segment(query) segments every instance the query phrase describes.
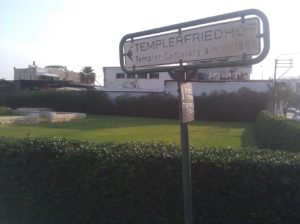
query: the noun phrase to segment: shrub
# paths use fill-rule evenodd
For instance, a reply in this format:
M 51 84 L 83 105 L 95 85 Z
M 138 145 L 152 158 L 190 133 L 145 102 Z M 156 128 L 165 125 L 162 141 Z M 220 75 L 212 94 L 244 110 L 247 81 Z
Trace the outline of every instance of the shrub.
M 55 91 L 26 92 L 12 95 L 0 95 L 0 103 L 14 108 L 19 107 L 49 107 L 59 111 L 81 112 L 95 114 L 107 114 L 133 116 L 145 117 L 178 118 L 178 98 L 168 94 L 165 95 L 152 93 L 145 96 L 134 97 L 127 95 L 123 95 L 118 97 L 113 101 L 108 98 L 107 94 L 101 91 Z M 258 93 L 244 88 L 237 92 L 233 93 L 221 92 L 216 92 L 210 95 L 204 95 L 195 97 L 195 115 L 196 119 L 228 121 L 254 121 L 259 112 L 264 109 L 267 102 L 267 93 Z
M 149 117 L 172 118 L 178 118 L 178 105 L 177 98 L 171 95 L 167 94 L 165 95 L 152 93 L 145 96 L 136 97 L 132 97 L 127 95 L 120 96 L 115 99 L 114 102 L 116 114 L 121 115 L 132 116 Z
M 58 139 L 30 139 L 0 138 L 0 219 L 3 224 L 21 223 L 25 224 L 38 223 L 74 224 L 85 223 L 134 223 L 183 223 L 183 208 L 181 166 L 181 156 L 180 151 L 176 146 L 157 143 L 148 144 L 136 143 L 110 144 L 90 144 L 81 142 Z M 300 223 L 300 158 L 299 154 L 276 151 L 248 149 L 241 150 L 212 148 L 204 150 L 191 149 L 194 214 L 194 223 L 275 223 Z
M 246 88 L 242 88 L 237 92 L 228 93 L 224 91 L 220 92 L 215 92 L 209 95 L 204 94 L 200 97 L 195 97 L 195 114 L 197 119 L 217 120 L 222 121 L 242 121 L 253 122 L 256 118 L 260 111 L 264 110 L 268 101 L 268 97 L 266 93 L 259 93 Z
M 46 90 L 48 91 L 30 92 L 21 92 L 16 94 L 10 95 L 6 95 L 0 102 L 4 100 L 5 105 L 9 106 L 13 108 L 22 107 L 49 107 L 54 109 L 58 111 L 79 112 L 89 113 L 94 114 L 111 114 L 113 110 L 113 106 L 105 92 L 99 91 L 91 91 L 93 90 L 85 91 L 64 91 Z
M 296 121 L 286 119 L 282 117 L 278 117 L 267 111 L 264 111 L 260 113 L 255 122 L 254 129 L 255 138 L 258 145 L 261 147 L 273 149 L 279 149 L 297 152 L 300 152 L 300 123 Z

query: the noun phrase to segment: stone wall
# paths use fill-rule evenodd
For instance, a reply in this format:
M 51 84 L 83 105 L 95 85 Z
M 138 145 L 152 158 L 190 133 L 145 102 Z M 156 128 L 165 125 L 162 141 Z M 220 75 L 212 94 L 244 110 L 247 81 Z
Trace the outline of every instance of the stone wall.
M 16 116 L 10 116 L 0 117 L 0 127 L 3 126 L 8 126 L 22 124 L 36 124 L 40 122 L 40 117 L 44 117 L 48 122 L 64 122 L 81 119 L 85 119 L 87 114 L 83 113 L 61 112 L 53 112 L 51 108 L 19 108 L 17 109 L 12 111 L 13 115 L 18 115 Z
M 65 122 L 73 120 L 84 119 L 86 118 L 86 114 L 84 113 L 78 113 L 60 112 L 50 112 L 49 111 L 48 116 L 46 116 L 47 121 L 52 122 Z
M 39 116 L 34 115 L 36 114 L 32 114 L 28 116 L 10 116 L 0 117 L 0 127 L 3 126 L 21 125 L 38 124 L 39 122 Z
M 27 115 L 31 113 L 40 113 L 40 116 L 43 116 L 43 113 L 50 111 L 54 111 L 53 110 L 52 108 L 18 108 L 14 110 L 12 110 L 12 113 L 15 115 Z

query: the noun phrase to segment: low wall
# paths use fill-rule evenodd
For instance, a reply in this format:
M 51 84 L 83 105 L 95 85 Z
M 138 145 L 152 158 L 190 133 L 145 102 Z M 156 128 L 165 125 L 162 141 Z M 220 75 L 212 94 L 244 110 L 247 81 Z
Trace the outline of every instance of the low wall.
M 39 116 L 36 116 L 36 114 L 32 114 L 28 116 L 12 116 L 0 117 L 0 127 L 3 126 L 21 125 L 36 124 L 40 123 L 39 122 Z
M 60 112 L 48 112 L 46 117 L 47 121 L 52 122 L 65 122 L 73 120 L 84 119 L 86 118 L 86 114 L 84 113 L 78 113 Z
M 45 117 L 47 122 L 64 122 L 81 119 L 85 119 L 87 114 L 83 113 L 61 112 L 55 112 L 50 108 L 19 108 L 11 112 L 15 115 L 19 115 L 21 116 L 0 117 L 0 126 L 7 126 L 21 124 L 35 124 L 39 123 L 40 119 L 40 117 Z
M 53 111 L 53 109 L 51 108 L 18 108 L 14 110 L 12 110 L 12 113 L 15 115 L 27 115 L 31 113 L 40 113 L 40 116 L 43 116 L 43 114 L 49 111 Z

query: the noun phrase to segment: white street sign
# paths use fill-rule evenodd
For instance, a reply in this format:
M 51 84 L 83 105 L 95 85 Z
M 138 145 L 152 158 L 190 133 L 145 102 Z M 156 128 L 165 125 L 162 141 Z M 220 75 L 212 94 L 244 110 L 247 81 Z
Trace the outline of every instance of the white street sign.
M 133 39 L 124 43 L 125 63 L 125 67 L 134 70 L 142 69 L 150 66 L 192 62 L 204 60 L 211 60 L 225 58 L 256 55 L 261 52 L 261 39 L 259 38 L 260 30 L 260 22 L 258 17 L 230 22 L 200 27 L 179 32 L 175 32 L 157 36 L 152 36 L 140 39 Z
M 193 96 L 192 83 L 188 82 L 181 82 L 180 85 L 180 92 L 182 112 L 182 122 L 185 123 L 189 122 L 194 121 L 194 103 Z

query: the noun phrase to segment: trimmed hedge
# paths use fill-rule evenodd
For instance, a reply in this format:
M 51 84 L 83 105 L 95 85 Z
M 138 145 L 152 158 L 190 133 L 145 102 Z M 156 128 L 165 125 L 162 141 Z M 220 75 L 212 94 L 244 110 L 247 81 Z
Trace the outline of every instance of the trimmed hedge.
M 296 152 L 300 152 L 300 123 L 297 121 L 291 120 L 273 115 L 272 113 L 267 111 L 262 111 L 258 116 L 255 122 L 254 127 L 254 131 L 255 137 L 257 144 L 261 147 L 273 149 L 278 149 Z
M 28 224 L 37 223 L 50 224 L 83 223 L 90 224 L 99 223 L 103 224 L 128 223 L 138 224 L 143 223 L 183 223 L 183 209 L 181 167 L 181 156 L 180 151 L 176 146 L 157 143 L 150 144 L 134 143 L 112 144 L 90 144 L 81 142 L 58 139 L 30 139 L 0 138 L 0 219 L 2 224 Z M 253 223 L 270 223 L 275 224 L 284 223 L 300 223 L 300 158 L 299 154 L 275 151 L 248 149 L 241 150 L 212 148 L 204 150 L 191 149 L 194 214 L 194 223 L 226 223 L 230 224 Z
M 114 101 L 114 106 L 115 114 L 124 116 L 154 117 L 163 118 L 178 118 L 178 103 L 177 99 L 173 95 L 167 94 L 165 95 L 152 93 L 145 96 L 135 97 L 124 95 L 117 97 Z
M 94 91 L 90 90 L 84 91 L 68 91 L 44 90 L 46 91 L 31 92 L 27 92 L 27 91 L 14 94 L 0 94 L 0 104 L 8 106 L 12 108 L 25 107 L 46 107 L 55 109 L 56 111 L 75 112 L 79 112 L 95 114 L 109 114 L 113 113 L 113 105 L 107 94 L 101 91 Z
M 196 118 L 200 120 L 206 120 L 229 121 L 235 121 L 254 122 L 257 116 L 261 111 L 265 109 L 268 101 L 268 94 L 264 93 L 256 92 L 246 88 L 242 88 L 237 92 L 228 93 L 224 91 L 220 92 L 215 92 L 209 95 L 204 94 L 200 97 L 195 97 L 195 110 Z
M 53 91 L 25 92 L 17 94 L 0 94 L 0 105 L 6 105 L 13 108 L 22 107 L 49 107 L 59 111 L 81 112 L 95 114 L 107 114 L 129 116 L 171 118 L 178 118 L 178 103 L 177 98 L 172 95 L 155 94 L 153 93 L 146 96 L 134 97 L 126 95 L 120 96 L 113 101 L 108 98 L 107 94 L 101 91 Z M 266 93 L 258 93 L 242 87 L 238 92 L 231 93 L 223 92 L 215 92 L 209 95 L 196 96 L 194 99 L 195 105 L 195 118 L 201 120 L 242 121 L 254 121 L 259 112 L 265 108 L 267 103 L 268 98 Z

